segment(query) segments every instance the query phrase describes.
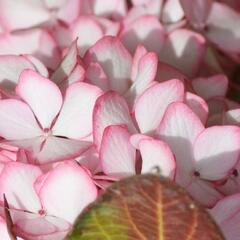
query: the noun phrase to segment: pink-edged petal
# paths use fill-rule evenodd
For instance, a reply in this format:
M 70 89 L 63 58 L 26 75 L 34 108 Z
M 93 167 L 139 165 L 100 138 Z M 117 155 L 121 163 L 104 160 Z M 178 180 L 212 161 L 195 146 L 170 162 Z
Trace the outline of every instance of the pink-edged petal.
M 221 74 L 220 75 L 216 75 L 206 78 L 199 78 L 193 79 L 192 84 L 193 87 L 197 94 L 207 100 L 213 97 L 223 97 L 226 95 L 228 88 L 228 80 L 226 76 Z
M 186 92 L 185 97 L 185 102 L 195 114 L 199 117 L 203 124 L 204 125 L 205 125 L 208 117 L 208 106 L 206 102 L 200 97 L 192 93 L 188 92 Z
M 32 27 L 50 20 L 50 12 L 45 8 L 43 3 L 40 1 L 36 1 L 20 0 L 16 2 L 17 1 L 11 0 L 1 0 L 0 3 L 0 12 L 1 18 L 5 26 L 8 30 L 13 30 L 27 28 Z M 18 19 L 18 21 L 15 20 Z
M 72 159 L 79 156 L 84 152 L 89 149 L 92 145 L 92 143 L 87 141 L 83 141 L 68 139 L 66 138 L 49 136 L 46 138 L 42 136 L 37 138 L 22 140 L 14 141 L 10 141 L 11 145 L 27 150 L 27 161 L 33 164 L 41 165 L 46 164 L 50 164 L 56 162 L 65 160 Z
M 125 0 L 105 0 L 104 2 L 100 0 L 93 0 L 92 3 L 92 10 L 95 15 L 105 17 L 112 18 L 116 20 L 120 20 L 121 19 L 126 15 L 127 11 L 127 5 Z
M 161 139 L 165 141 L 170 147 L 176 158 L 177 169 L 177 173 L 176 177 L 178 182 L 185 185 L 185 179 L 188 183 L 188 175 L 192 172 L 194 167 L 193 150 L 193 144 L 198 135 L 205 129 L 202 123 L 195 113 L 183 103 L 172 103 L 167 109 L 162 121 L 158 129 L 158 133 Z
M 69 24 L 69 25 L 75 21 L 79 15 L 81 10 L 82 1 L 76 0 L 70 0 L 66 1 L 62 2 L 61 7 L 58 8 L 57 17 L 59 20 L 64 22 L 65 23 Z M 56 1 L 58 5 L 59 5 L 61 1 Z
M 109 19 L 103 18 L 97 17 L 99 18 L 95 18 L 95 19 L 100 25 L 103 30 L 105 36 L 117 36 L 119 34 L 121 27 L 122 27 L 121 22 L 116 22 Z
M 62 96 L 60 91 L 56 85 L 48 79 L 41 76 L 35 72 L 31 70 L 25 70 L 21 73 L 18 85 L 16 89 L 17 94 L 26 102 L 28 103 L 42 127 L 43 128 L 50 128 L 52 123 L 52 122 L 58 113 L 61 107 L 62 103 Z
M 194 156 L 196 163 L 196 169 L 200 174 L 202 178 L 210 180 L 218 180 L 223 178 L 227 176 L 235 166 L 239 158 L 240 152 L 239 145 L 240 147 L 240 128 L 232 126 L 217 126 L 208 128 L 201 133 L 197 138 L 194 144 Z
M 176 164 L 174 156 L 167 144 L 159 140 L 149 139 L 144 139 L 140 141 L 139 145 L 139 149 L 141 154 L 142 160 L 142 168 L 141 173 L 151 172 L 155 167 L 158 167 L 161 175 L 173 179 L 175 175 L 175 172 Z
M 81 16 L 72 26 L 71 31 L 72 37 L 73 39 L 78 37 L 78 47 L 80 55 L 83 56 L 88 48 L 93 45 L 100 39 L 103 37 L 103 32 L 97 21 L 92 17 L 90 16 Z
M 6 164 L 0 175 L 0 198 L 3 202 L 3 195 L 5 194 L 7 200 L 10 206 L 18 209 L 31 211 L 36 212 L 41 209 L 41 205 L 39 201 L 38 197 L 33 187 L 34 182 L 43 172 L 37 167 L 32 165 L 15 162 L 11 162 Z
M 12 239 L 9 234 L 8 231 L 6 222 L 1 216 L 0 219 L 0 239 L 8 240 L 12 240 Z
M 131 0 L 131 1 L 134 6 L 147 4 L 149 1 L 150 0 Z
M 181 5 L 184 11 L 185 15 L 190 22 L 194 27 L 202 29 L 204 27 L 212 7 L 213 0 L 180 0 Z
M 154 53 L 150 52 L 143 56 L 139 62 L 138 69 L 138 73 L 132 85 L 125 95 L 129 102 L 131 106 L 135 101 L 136 97 L 142 93 L 149 87 L 150 87 L 154 80 L 157 72 L 158 60 L 158 56 Z
M 70 85 L 72 86 L 67 89 L 63 105 L 57 120 L 52 130 L 53 134 L 59 136 L 64 136 L 69 138 L 78 139 L 85 137 L 90 134 L 91 134 L 92 130 L 92 118 L 93 110 L 95 103 L 97 99 L 103 92 L 96 86 L 81 82 Z
M 86 168 L 92 173 L 94 174 L 95 173 L 102 172 L 101 166 L 100 165 L 99 156 L 96 150 L 95 146 L 92 146 L 82 154 L 78 157 L 74 159 L 81 164 L 81 166 L 85 167 Z
M 60 7 L 64 6 L 64 3 L 67 1 L 65 0 L 44 0 L 45 6 L 50 9 L 57 8 L 62 8 Z
M 65 220 L 52 216 L 45 216 L 38 213 L 34 213 L 26 211 L 13 209 L 11 208 L 9 209 L 11 216 L 12 220 L 14 224 L 14 233 L 24 239 L 35 240 L 55 240 L 64 239 L 64 238 L 71 228 L 70 223 Z
M 62 219 L 54 217 L 48 216 L 46 217 L 38 216 L 37 215 L 31 218 L 24 218 L 18 221 L 14 227 L 15 232 L 19 235 L 24 239 L 35 240 L 55 240 L 64 239 L 68 233 L 71 229 L 71 225 L 66 221 Z
M 136 133 L 138 134 L 135 134 L 131 135 L 130 140 L 130 142 L 134 148 L 138 149 L 139 151 L 139 144 L 141 141 L 146 139 L 147 140 L 151 140 L 152 138 L 152 137 L 142 134 Z
M 139 70 L 139 65 L 140 61 L 148 52 L 145 47 L 141 44 L 139 44 L 136 49 L 134 54 L 132 63 L 131 72 L 131 80 L 134 81 L 136 80 Z
M 185 74 L 190 77 L 194 76 L 198 70 L 201 62 L 203 58 L 205 51 L 205 40 L 200 34 L 184 29 L 178 29 L 173 31 L 169 34 L 160 54 L 160 59 L 168 64 L 172 65 L 180 70 Z
M 206 207 L 213 207 L 216 203 L 219 200 L 224 196 L 219 192 L 209 183 L 205 181 L 199 179 L 195 179 L 187 188 L 187 189 L 193 198 L 199 202 L 201 204 Z
M 209 40 L 223 50 L 230 52 L 236 53 L 240 53 L 240 47 L 239 43 L 240 37 L 240 30 L 238 26 L 239 26 L 240 22 L 240 15 L 238 12 L 224 4 L 216 2 L 214 2 L 207 22 L 207 28 L 205 32 L 206 35 Z
M 43 164 L 55 162 L 65 160 L 71 159 L 75 157 L 77 157 L 87 150 L 92 144 L 91 142 L 74 140 L 70 139 L 55 137 L 48 137 L 41 150 L 41 151 L 37 152 L 33 152 L 33 153 L 32 157 L 36 160 L 36 164 Z
M 42 186 L 39 192 L 39 196 L 43 207 L 47 214 L 59 217 L 66 220 L 71 223 L 75 222 L 76 218 L 87 205 L 93 201 L 94 201 L 97 196 L 97 189 L 89 175 L 76 163 L 71 161 L 67 162 L 61 163 L 49 173 Z
M 28 105 L 22 102 L 22 101 L 11 99 L 8 99 L 4 100 L 0 100 L 0 135 L 8 140 L 13 140 L 31 138 L 42 135 L 42 132 L 37 123 L 31 110 L 28 106 Z
M 77 56 L 78 52 L 77 45 L 77 40 L 75 40 L 71 45 L 68 50 L 68 51 L 62 61 L 58 67 L 54 72 L 51 77 L 51 80 L 57 84 L 61 83 L 62 81 L 68 77 L 73 70 L 77 63 Z
M 159 63 L 158 61 L 158 69 L 156 77 L 156 81 L 162 82 L 168 80 L 174 79 L 178 79 L 182 81 L 184 83 L 187 78 L 183 73 L 174 67 L 166 63 L 160 61 Z
M 24 58 L 32 63 L 34 67 L 37 71 L 38 72 L 44 77 L 48 78 L 49 75 L 47 67 L 44 65 L 42 61 L 41 61 L 37 58 L 33 56 L 28 54 L 24 54 L 23 56 Z
M 94 141 L 98 149 L 99 149 L 102 140 L 102 136 L 105 128 L 110 125 L 115 125 L 124 124 L 128 126 L 128 130 L 132 133 L 135 133 L 136 131 L 135 127 L 132 121 L 127 103 L 126 103 L 125 99 L 115 92 L 110 91 L 106 93 L 100 97 L 98 99 L 96 102 L 93 113 L 93 133 Z
M 59 49 L 54 38 L 46 31 L 42 29 L 36 29 L 31 29 L 23 31 L 17 31 L 13 33 L 9 34 L 4 34 L 0 36 L 0 54 L 17 54 L 15 55 L 24 54 L 31 54 L 38 58 L 48 67 L 52 69 L 56 68 L 60 60 L 60 54 Z
M 94 62 L 90 63 L 86 71 L 86 81 L 101 88 L 104 92 L 105 91 L 109 90 L 109 81 L 104 71 L 101 66 L 97 62 Z
M 171 80 L 165 82 L 156 84 L 149 88 L 137 99 L 135 109 L 135 114 L 136 120 L 140 129 L 142 133 L 146 133 L 154 131 L 159 125 L 161 121 L 166 109 L 170 103 L 179 101 L 179 102 L 183 101 L 184 95 L 184 86 L 180 80 L 175 79 Z
M 119 178 L 124 177 L 135 174 L 135 170 L 136 152 L 135 148 L 131 145 L 130 140 L 130 134 L 126 126 L 122 125 L 113 125 L 107 127 L 104 131 L 100 149 L 100 159 L 103 171 L 103 172 L 109 176 L 117 177 Z
M 10 144 L 15 147 L 19 148 L 20 152 L 19 154 L 18 152 L 18 157 L 17 161 L 25 163 L 35 164 L 36 162 L 33 156 L 41 151 L 42 145 L 45 140 L 45 137 L 43 136 L 39 136 L 34 138 L 15 140 L 7 141 L 8 144 Z
M 179 21 L 184 17 L 184 13 L 181 5 L 179 0 L 166 0 L 164 6 L 162 10 L 162 21 L 165 23 L 174 23 Z
M 88 50 L 84 58 L 85 63 L 88 65 L 92 62 L 98 62 L 107 76 L 109 80 L 110 88 L 121 93 L 125 92 L 128 88 L 130 83 L 130 76 L 132 60 L 131 56 L 119 40 L 118 38 L 109 36 L 105 36 L 100 40 Z
M 239 226 L 240 222 L 240 195 L 239 193 L 224 198 L 217 202 L 217 204 L 210 211 L 210 213 L 221 229 L 222 230 L 225 237 L 230 240 L 238 240 L 238 239 L 240 235 L 240 229 L 236 226 Z
M 226 112 L 225 111 L 223 122 L 224 125 L 240 125 L 240 108 L 235 109 L 231 110 L 230 110 Z
M 136 6 L 131 9 L 130 10 L 125 18 L 126 25 L 127 24 L 135 20 L 136 19 L 141 16 L 148 15 L 152 15 L 157 17 L 160 18 L 164 1 L 162 0 L 136 0 L 136 2 L 139 2 Z M 135 6 L 135 3 L 134 4 Z
M 0 56 L 0 87 L 5 91 L 10 92 L 10 93 L 14 91 L 16 86 L 21 72 L 25 69 L 30 69 L 35 70 L 35 68 L 33 64 L 22 56 L 8 55 L 2 55 L 4 56 Z
M 73 70 L 67 78 L 59 84 L 59 87 L 63 94 L 67 93 L 66 92 L 66 89 L 72 84 L 78 82 L 82 82 L 85 78 L 86 72 L 84 68 L 84 67 L 79 64 L 77 64 Z
M 165 39 L 165 35 L 164 30 L 162 26 L 157 18 L 153 16 L 143 16 L 137 19 L 129 25 L 125 26 L 123 30 L 120 35 L 121 40 L 125 46 L 129 51 L 129 52 L 134 53 L 139 43 L 145 46 L 148 51 L 152 51 L 158 53 L 159 53 L 161 49 Z

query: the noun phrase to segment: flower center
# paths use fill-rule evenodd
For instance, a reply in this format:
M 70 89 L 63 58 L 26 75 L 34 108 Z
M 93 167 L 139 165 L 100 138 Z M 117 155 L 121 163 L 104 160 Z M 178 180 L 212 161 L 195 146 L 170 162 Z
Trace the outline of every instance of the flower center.
M 234 177 L 238 177 L 239 175 L 239 173 L 237 169 L 234 169 L 232 173 Z
M 52 133 L 50 128 L 44 128 L 43 131 L 43 136 L 45 137 L 49 137 L 47 136 L 51 135 L 51 133 Z
M 194 171 L 193 175 L 196 177 L 200 177 L 200 173 L 198 171 Z
M 46 214 L 45 210 L 41 209 L 38 211 L 38 214 L 42 216 Z

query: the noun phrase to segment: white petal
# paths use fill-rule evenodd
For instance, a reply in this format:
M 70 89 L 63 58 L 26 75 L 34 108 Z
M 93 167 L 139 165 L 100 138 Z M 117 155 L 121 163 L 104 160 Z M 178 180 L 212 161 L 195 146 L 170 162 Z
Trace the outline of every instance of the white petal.
M 25 70 L 21 73 L 18 85 L 16 89 L 17 94 L 26 102 L 27 102 L 32 109 L 35 115 L 41 124 L 42 128 L 50 128 L 53 121 L 60 109 L 62 104 L 62 96 L 60 91 L 56 85 L 48 79 L 41 76 L 35 72 L 31 70 Z
M 102 140 L 100 151 L 100 159 L 101 163 L 104 173 L 110 176 L 116 177 L 121 178 L 119 177 L 124 177 L 135 174 L 135 163 L 136 151 L 134 147 L 130 143 L 130 134 L 128 131 L 126 126 L 116 125 L 112 125 L 105 128 Z
M 63 105 L 59 115 L 55 124 L 52 130 L 53 134 L 57 136 L 64 136 L 69 138 L 78 139 L 85 137 L 92 133 L 92 118 L 93 110 L 95 103 L 97 99 L 103 92 L 97 87 L 86 83 L 81 82 L 73 84 L 67 89 Z

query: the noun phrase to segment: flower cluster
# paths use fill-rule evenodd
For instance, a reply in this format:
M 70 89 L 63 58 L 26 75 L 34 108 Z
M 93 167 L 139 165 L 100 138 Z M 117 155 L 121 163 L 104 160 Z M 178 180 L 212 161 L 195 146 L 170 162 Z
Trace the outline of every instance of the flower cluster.
M 238 0 L 165 0 L 41 0 L 0 0 L 0 222 L 0 239 L 10 240 L 12 233 L 19 240 L 60 240 L 65 238 L 82 210 L 113 182 L 128 176 L 150 172 L 157 166 L 163 176 L 168 177 L 182 186 L 209 211 L 221 228 L 227 240 L 238 240 L 240 235 L 240 105 L 237 101 L 240 87 L 237 82 L 240 60 L 240 4 Z M 7 202 L 12 223 L 10 231 L 4 208 Z

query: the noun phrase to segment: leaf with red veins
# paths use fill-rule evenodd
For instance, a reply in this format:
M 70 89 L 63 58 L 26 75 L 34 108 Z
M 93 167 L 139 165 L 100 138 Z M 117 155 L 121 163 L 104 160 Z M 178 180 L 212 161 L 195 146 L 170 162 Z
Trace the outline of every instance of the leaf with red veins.
M 57 84 L 58 85 L 62 83 L 62 81 L 66 80 L 66 79 L 71 73 L 74 69 L 74 68 L 77 64 L 77 57 L 78 53 L 77 44 L 77 40 L 75 40 L 70 46 L 66 54 L 62 60 L 58 67 L 51 76 L 51 80 Z
M 226 76 L 222 74 L 218 74 L 220 75 L 216 75 L 206 78 L 201 78 L 203 77 L 193 79 L 192 82 L 192 84 L 193 88 L 198 95 L 202 97 L 206 100 L 208 100 L 214 97 L 225 97 L 226 94 L 228 89 L 228 80 Z
M 202 29 L 205 25 L 209 15 L 213 2 L 212 0 L 180 0 L 181 5 L 184 11 L 186 17 L 195 28 L 197 28 Z
M 73 39 L 78 38 L 79 38 L 77 43 L 80 56 L 84 56 L 85 52 L 87 51 L 89 47 L 93 46 L 96 42 L 104 36 L 103 34 L 103 30 L 96 20 L 92 16 L 88 15 L 90 16 L 80 16 L 71 26 L 71 34 Z
M 157 131 L 160 139 L 166 142 L 170 147 L 176 158 L 176 180 L 180 185 L 186 186 L 192 181 L 191 179 L 192 171 L 194 171 L 195 163 L 193 153 L 193 145 L 197 137 L 204 129 L 204 127 L 202 123 L 195 113 L 188 107 L 183 103 L 172 103 L 167 109 L 165 113 L 162 121 Z
M 66 220 L 72 224 L 83 209 L 90 203 L 96 199 L 97 195 L 97 189 L 89 175 L 76 163 L 72 161 L 68 161 L 70 162 L 65 162 L 58 165 L 53 170 L 49 172 L 44 180 L 44 182 L 38 191 L 39 197 L 44 210 L 45 209 L 48 215 L 56 216 Z
M 239 38 L 240 40 L 240 31 L 239 27 L 240 23 L 240 16 L 239 12 L 238 12 L 226 5 L 222 3 L 216 2 L 214 2 L 209 16 L 207 22 L 207 27 L 205 31 L 205 34 L 208 39 L 218 47 L 224 51 L 226 51 L 232 53 L 239 53 L 240 51 Z
M 120 93 L 124 93 L 129 88 L 130 82 L 130 75 L 132 62 L 132 58 L 128 51 L 123 45 L 118 38 L 110 36 L 106 36 L 101 39 L 87 51 L 84 57 L 84 61 L 87 66 L 92 62 L 97 62 L 100 64 L 109 80 L 110 88 L 111 89 Z
M 168 177 L 173 180 L 175 176 L 176 164 L 175 158 L 168 145 L 165 143 L 159 140 L 151 139 L 144 139 L 139 141 L 139 149 L 141 154 L 142 160 L 142 166 L 141 173 L 148 173 L 152 171 L 155 167 L 159 168 L 160 174 L 161 176 Z
M 144 133 L 148 133 L 152 132 L 157 129 L 169 104 L 175 102 L 179 102 L 183 101 L 184 97 L 184 85 L 180 80 L 174 79 L 165 82 L 154 85 L 145 90 L 139 97 L 136 102 L 134 112 L 135 110 L 135 117 L 141 132 Z
M 208 108 L 208 104 L 202 98 L 197 95 L 194 94 L 190 92 L 186 92 L 185 96 L 185 100 L 184 101 L 193 112 L 199 117 L 203 124 L 204 125 L 206 124 L 208 117 L 208 112 L 209 112 Z
M 1 136 L 8 140 L 13 140 L 28 139 L 37 137 L 41 135 L 42 135 L 42 131 L 38 125 L 32 112 L 28 105 L 21 101 L 13 99 L 7 99 L 3 100 L 0 100 L 0 136 Z
M 7 93 L 13 93 L 17 84 L 20 73 L 25 69 L 30 69 L 35 70 L 35 68 L 33 64 L 28 60 L 22 56 L 7 55 L 4 55 L 0 56 L 0 86 L 3 91 Z
M 99 156 L 100 158 L 102 168 L 104 173 L 109 176 L 119 178 L 134 175 L 135 173 L 136 149 L 131 145 L 130 140 L 130 133 L 125 125 L 112 125 L 105 128 L 102 139 L 101 144 Z
M 185 75 L 189 77 L 193 77 L 197 72 L 199 68 L 204 55 L 206 46 L 206 42 L 202 35 L 186 29 L 176 29 L 169 34 L 160 53 L 160 57 L 161 61 L 165 62 L 173 66 L 182 71 Z
M 136 239 L 140 240 L 155 239 L 162 239 L 174 240 L 178 239 L 185 240 L 204 240 L 208 239 L 215 240 L 222 240 L 224 239 L 218 228 L 211 218 L 209 214 L 201 207 L 181 188 L 174 183 L 155 175 L 138 175 L 113 184 L 98 200 L 87 208 L 79 217 L 72 232 L 67 236 L 71 240 L 95 239 L 102 240 L 108 239 L 113 240 L 121 236 L 121 239 Z
M 238 161 L 240 154 L 240 148 L 239 150 L 240 142 L 240 128 L 232 126 L 215 126 L 206 129 L 199 135 L 194 143 L 194 157 L 196 164 L 196 169 L 200 174 L 203 179 L 212 180 L 219 180 L 227 177 L 236 165 Z
M 124 124 L 128 126 L 128 130 L 132 133 L 136 133 L 137 131 L 132 121 L 128 106 L 124 98 L 119 95 L 118 93 L 111 91 L 104 94 L 97 99 L 94 109 L 93 114 L 93 134 L 94 142 L 96 145 L 98 150 L 99 150 L 101 143 L 104 130 L 107 126 L 112 125 L 120 125 Z
M 240 195 L 239 193 L 224 198 L 219 201 L 215 206 L 215 207 L 210 210 L 210 213 L 215 220 L 216 221 L 223 232 L 224 236 L 228 239 L 234 240 L 238 240 L 240 235 L 240 230 L 238 226 L 239 226 L 240 222 Z
M 138 66 L 138 72 L 136 78 L 137 79 L 133 79 L 133 83 L 129 89 L 125 94 L 125 96 L 130 106 L 133 105 L 137 97 L 141 94 L 149 87 L 154 84 L 154 80 L 156 76 L 157 70 L 158 61 L 158 57 L 155 53 L 151 52 L 150 52 L 146 54 L 140 59 Z
M 37 73 L 31 70 L 24 70 L 21 74 L 19 80 L 16 90 L 16 92 L 31 108 L 43 129 L 50 129 L 53 121 L 56 116 L 59 112 L 62 105 L 62 96 L 60 91 L 56 84 L 48 79 L 43 77 Z
M 162 47 L 165 40 L 165 34 L 163 26 L 162 26 L 157 18 L 149 15 L 150 16 L 142 16 L 138 18 L 131 23 L 129 24 L 124 27 L 120 34 L 120 38 L 125 47 L 129 50 L 129 52 L 133 54 L 137 48 L 138 44 L 142 44 L 149 51 L 150 51 L 154 52 L 158 54 L 160 51 Z
M 62 136 L 67 137 L 73 139 L 80 139 L 86 137 L 92 133 L 92 119 L 93 111 L 97 98 L 102 94 L 102 90 L 95 86 L 82 82 L 78 82 L 80 83 L 75 83 L 70 86 L 66 91 L 66 92 L 62 108 L 57 119 L 55 124 L 52 129 L 52 134 L 56 136 Z

